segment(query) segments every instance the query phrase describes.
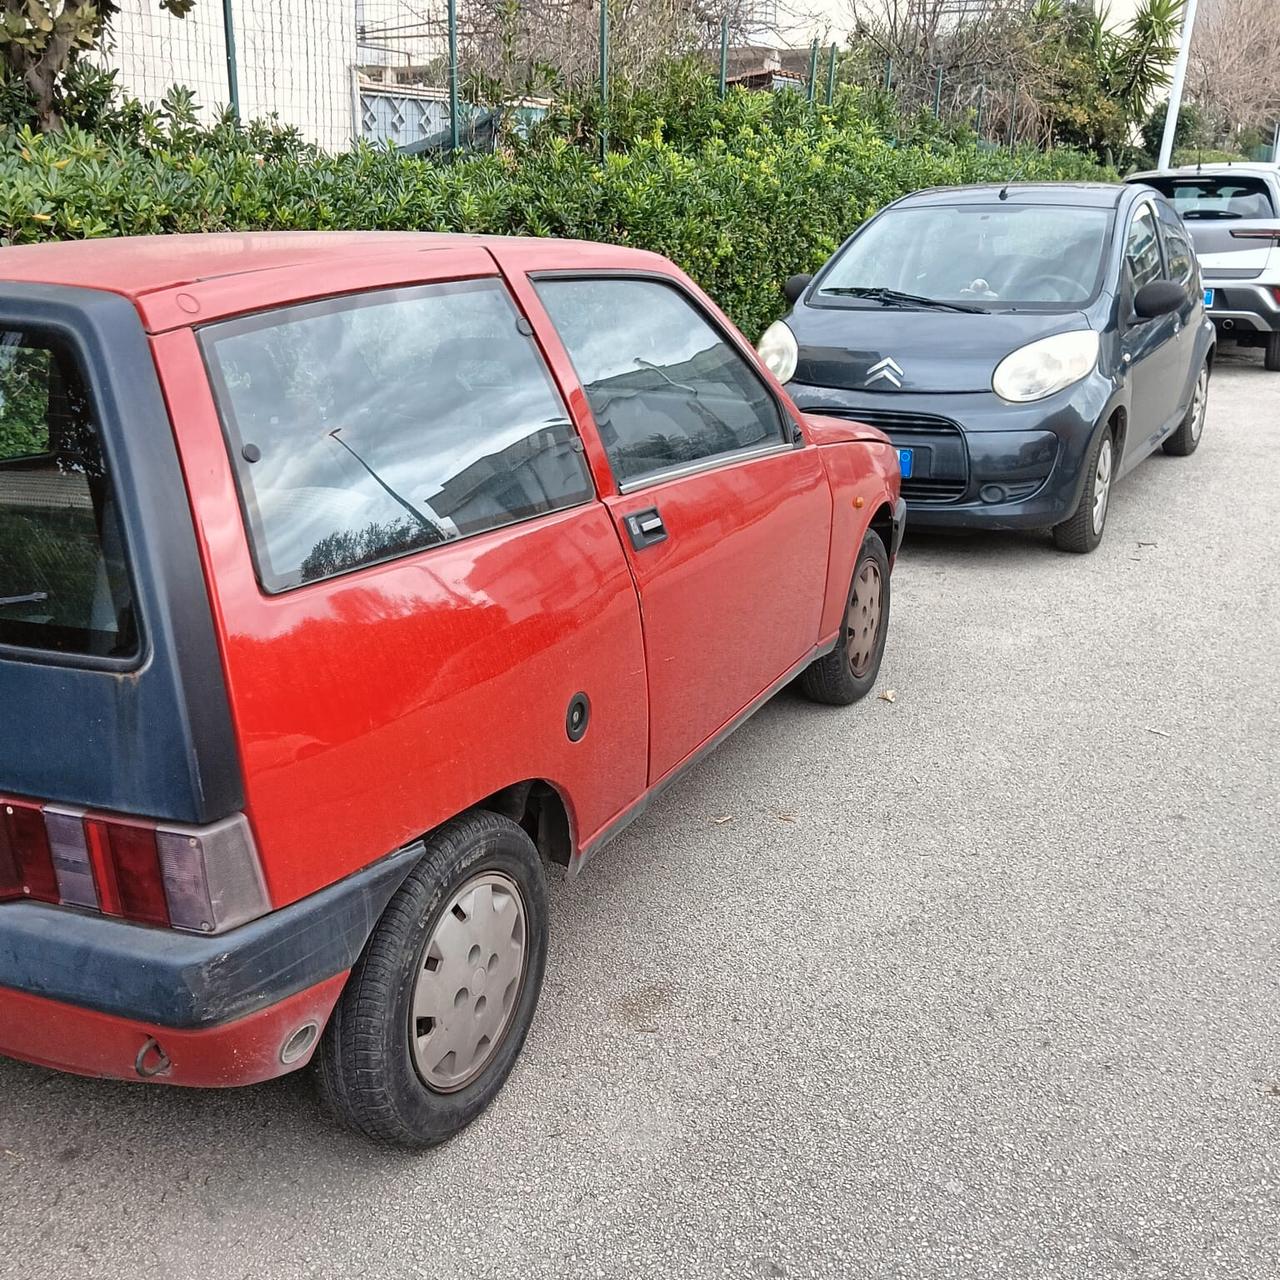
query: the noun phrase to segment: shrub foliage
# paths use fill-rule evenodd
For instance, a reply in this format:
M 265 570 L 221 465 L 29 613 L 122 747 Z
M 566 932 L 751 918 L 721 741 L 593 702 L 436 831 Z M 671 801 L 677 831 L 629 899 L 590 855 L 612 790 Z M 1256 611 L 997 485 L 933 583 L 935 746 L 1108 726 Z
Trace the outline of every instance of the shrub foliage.
M 570 237 L 635 245 L 669 255 L 705 287 L 752 338 L 783 309 L 779 283 L 794 272 L 815 269 L 869 214 L 906 192 L 922 187 L 1007 179 L 1091 179 L 1115 177 L 1079 153 L 983 150 L 969 136 L 943 136 L 930 119 L 912 137 L 894 137 L 873 94 L 844 88 L 832 107 L 810 104 L 799 95 L 732 92 L 722 103 L 707 80 L 674 75 L 667 91 L 640 96 L 616 93 L 607 122 L 571 105 L 529 138 L 495 154 L 439 163 L 368 145 L 329 155 L 270 125 L 197 124 L 188 94 L 176 89 L 157 110 L 126 103 L 91 132 L 72 126 L 57 134 L 0 130 L 0 236 L 10 244 L 64 238 L 226 230 L 383 228 Z M 597 128 L 608 125 L 612 150 L 600 160 Z

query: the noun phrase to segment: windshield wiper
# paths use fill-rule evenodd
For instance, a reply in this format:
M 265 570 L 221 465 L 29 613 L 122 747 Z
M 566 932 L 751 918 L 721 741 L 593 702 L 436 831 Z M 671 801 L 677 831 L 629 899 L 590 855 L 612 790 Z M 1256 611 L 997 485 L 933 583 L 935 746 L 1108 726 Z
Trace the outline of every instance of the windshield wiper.
M 673 379 L 658 365 L 644 358 L 638 356 L 633 358 L 635 363 L 645 369 L 656 373 L 669 385 L 698 397 L 699 393 L 697 388 L 687 384 L 681 383 Z
M 28 604 L 42 603 L 50 599 L 47 591 L 34 591 L 26 594 L 0 597 L 0 607 Z
M 887 306 L 902 305 L 945 310 L 973 314 L 986 314 L 986 309 L 961 303 L 941 300 L 882 287 L 836 287 L 823 288 L 820 293 L 877 301 Z

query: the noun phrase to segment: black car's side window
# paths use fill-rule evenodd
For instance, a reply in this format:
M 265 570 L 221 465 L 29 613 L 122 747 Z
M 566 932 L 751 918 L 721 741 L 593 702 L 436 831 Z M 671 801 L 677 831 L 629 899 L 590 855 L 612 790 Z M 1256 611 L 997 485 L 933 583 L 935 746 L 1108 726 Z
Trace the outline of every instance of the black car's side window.
M 787 443 L 780 408 L 762 380 L 733 345 L 674 287 L 642 278 L 550 279 L 537 281 L 537 291 L 563 341 L 585 391 L 615 475 L 620 484 L 709 459 Z
M 1168 262 L 1168 275 L 1171 280 L 1187 286 L 1191 285 L 1196 263 L 1194 252 L 1187 236 L 1177 216 L 1171 208 L 1161 205 L 1159 209 L 1159 216 Z
M 207 327 L 201 335 L 235 468 L 263 588 L 275 592 L 582 503 L 594 493 L 577 436 L 532 339 L 520 332 L 513 303 L 499 280 L 483 279 L 384 290 L 304 304 Z
M 1132 289 L 1135 294 L 1145 285 L 1161 278 L 1163 267 L 1154 213 L 1150 204 L 1144 203 L 1135 214 L 1130 224 L 1125 243 L 1125 257 Z

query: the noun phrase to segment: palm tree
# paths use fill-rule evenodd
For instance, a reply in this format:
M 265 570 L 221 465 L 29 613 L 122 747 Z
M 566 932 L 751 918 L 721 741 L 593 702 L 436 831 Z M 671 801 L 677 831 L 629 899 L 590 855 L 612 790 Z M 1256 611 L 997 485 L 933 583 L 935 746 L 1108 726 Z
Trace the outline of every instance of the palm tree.
M 1157 92 L 1169 84 L 1186 0 L 1143 0 L 1132 18 L 1121 26 L 1112 26 L 1107 4 L 1096 6 L 1089 0 L 1035 0 L 1028 15 L 1034 45 L 1043 51 L 1050 82 L 1044 103 L 1051 117 L 1074 117 L 1071 139 L 1100 152 L 1127 140 L 1134 126 L 1145 117 Z

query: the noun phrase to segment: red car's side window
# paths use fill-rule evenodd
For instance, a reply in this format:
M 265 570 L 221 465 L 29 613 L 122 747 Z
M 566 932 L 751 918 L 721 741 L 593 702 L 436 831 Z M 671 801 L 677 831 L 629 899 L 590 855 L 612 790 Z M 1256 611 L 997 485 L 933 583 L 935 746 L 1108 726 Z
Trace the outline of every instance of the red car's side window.
M 596 277 L 572 279 L 545 278 L 536 283 L 538 295 L 555 325 L 585 391 L 615 478 L 622 486 L 675 468 L 788 443 L 782 417 L 773 395 L 739 352 L 674 288 L 649 279 Z
M 578 438 L 533 341 L 517 327 L 517 312 L 501 281 L 484 279 L 390 289 L 296 306 L 210 326 L 200 337 L 231 452 L 261 585 L 274 592 L 585 502 L 593 492 Z

